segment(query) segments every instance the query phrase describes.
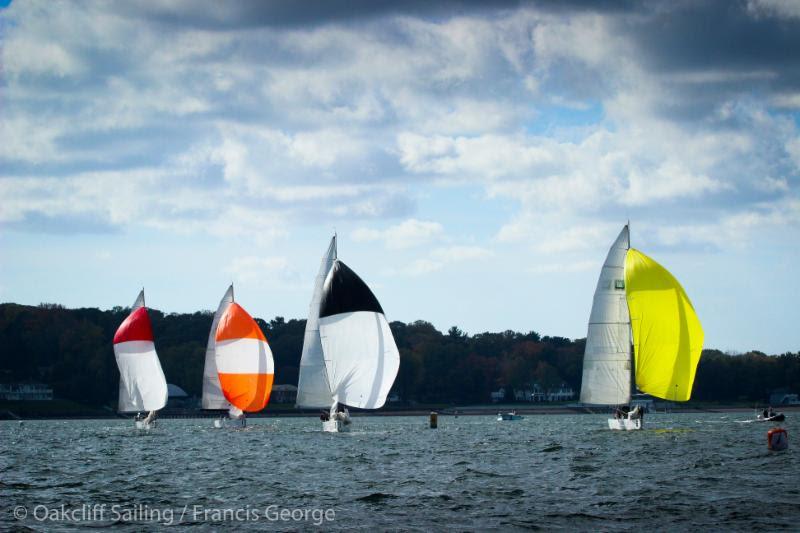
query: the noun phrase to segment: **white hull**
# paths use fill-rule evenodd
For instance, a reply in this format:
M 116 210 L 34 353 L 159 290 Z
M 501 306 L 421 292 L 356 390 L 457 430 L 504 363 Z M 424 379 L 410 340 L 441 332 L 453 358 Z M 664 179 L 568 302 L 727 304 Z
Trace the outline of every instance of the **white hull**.
M 639 430 L 643 427 L 642 423 L 642 419 L 616 419 L 612 418 L 608 419 L 608 423 L 609 429 L 614 430 Z
M 511 421 L 522 420 L 524 417 L 520 415 L 509 413 L 505 413 L 507 414 L 498 414 L 497 419 L 497 421 Z
M 143 420 L 136 420 L 135 423 L 135 429 L 140 430 L 144 430 L 146 431 L 151 429 L 155 427 L 156 423 L 155 421 L 149 422 L 147 422 Z
M 223 428 L 230 428 L 234 429 L 246 427 L 246 419 L 237 419 L 223 418 L 219 418 L 214 420 L 214 428 L 220 429 Z
M 345 422 L 341 420 L 328 420 L 322 422 L 323 432 L 350 432 L 350 424 Z

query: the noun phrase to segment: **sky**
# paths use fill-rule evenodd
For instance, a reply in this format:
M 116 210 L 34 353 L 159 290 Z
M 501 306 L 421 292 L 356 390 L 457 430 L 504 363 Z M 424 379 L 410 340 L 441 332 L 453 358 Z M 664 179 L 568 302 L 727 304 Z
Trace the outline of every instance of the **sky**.
M 142 286 L 149 306 L 169 313 L 215 309 L 230 281 L 235 283 L 237 300 L 256 317 L 305 318 L 321 256 L 335 230 L 341 258 L 371 286 L 390 320 L 427 320 L 443 331 L 454 325 L 470 333 L 510 330 L 584 338 L 595 285 L 606 253 L 623 225 L 630 219 L 632 245 L 665 266 L 683 284 L 705 329 L 705 346 L 738 353 L 754 349 L 770 353 L 800 350 L 800 230 L 800 5 L 799 1 L 527 2 L 244 1 L 184 0 L 50 2 L 0 2 L 0 302 L 108 308 L 131 305 Z

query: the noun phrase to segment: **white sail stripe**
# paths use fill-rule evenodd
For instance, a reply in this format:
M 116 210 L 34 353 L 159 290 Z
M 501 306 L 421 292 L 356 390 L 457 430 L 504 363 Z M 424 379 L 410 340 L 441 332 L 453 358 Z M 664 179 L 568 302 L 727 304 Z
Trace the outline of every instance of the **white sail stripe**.
M 152 341 L 128 341 L 114 345 L 115 356 L 120 372 L 119 401 L 119 412 L 132 412 L 158 410 L 166 405 L 168 394 L 166 381 Z
M 132 341 L 127 341 L 114 344 L 115 353 L 118 357 L 122 355 L 129 356 L 129 355 L 136 356 L 140 355 L 145 357 L 151 353 L 155 354 L 155 349 L 153 341 L 147 340 L 134 340 Z
M 216 366 L 219 373 L 224 374 L 274 374 L 274 364 L 271 350 L 268 344 L 260 339 L 250 338 L 243 338 L 239 339 L 232 339 L 216 342 Z

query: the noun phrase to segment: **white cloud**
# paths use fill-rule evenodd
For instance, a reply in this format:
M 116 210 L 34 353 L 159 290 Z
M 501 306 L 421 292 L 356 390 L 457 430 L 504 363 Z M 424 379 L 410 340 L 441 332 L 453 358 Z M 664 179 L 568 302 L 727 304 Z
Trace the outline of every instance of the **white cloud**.
M 528 270 L 533 274 L 557 274 L 566 273 L 589 272 L 598 271 L 602 265 L 596 261 L 582 260 L 564 263 L 544 263 L 536 264 Z
M 784 18 L 800 18 L 800 2 L 796 0 L 748 0 L 747 5 L 748 10 L 752 14 L 757 17 L 774 16 Z
M 425 257 L 416 259 L 404 266 L 391 268 L 386 270 L 386 275 L 401 275 L 414 277 L 425 275 L 445 269 L 457 264 L 477 260 L 484 260 L 494 256 L 491 250 L 478 246 L 455 245 L 439 248 L 434 250 Z
M 358 242 L 383 241 L 386 249 L 403 249 L 421 246 L 441 239 L 444 235 L 444 229 L 441 224 L 431 221 L 422 221 L 415 219 L 408 219 L 397 225 L 388 228 L 382 231 L 368 228 L 356 228 L 351 237 Z
M 292 268 L 288 258 L 281 257 L 241 256 L 233 259 L 224 270 L 232 276 L 235 282 L 261 288 L 265 287 L 274 288 L 292 288 L 296 286 L 299 274 Z
M 447 183 L 484 190 L 488 199 L 512 204 L 495 236 L 501 242 L 523 242 L 548 253 L 579 249 L 630 214 L 666 218 L 679 208 L 683 223 L 701 226 L 796 197 L 800 152 L 796 125 L 788 112 L 797 108 L 797 90 L 775 60 L 741 65 L 741 60 L 698 65 L 666 47 L 653 50 L 645 33 L 663 16 L 682 17 L 692 7 L 644 6 L 631 12 L 547 10 L 532 6 L 510 9 L 484 9 L 433 18 L 397 10 L 346 23 L 236 26 L 238 6 L 207 5 L 199 28 L 189 18 L 166 33 L 159 18 L 197 10 L 182 4 L 119 8 L 111 4 L 87 2 L 67 11 L 48 4 L 14 2 L 4 11 L 5 112 L 0 117 L 3 204 L 0 209 L 2 220 L 20 222 L 33 215 L 54 217 L 86 215 L 116 228 L 151 227 L 175 233 L 207 233 L 224 239 L 254 231 L 264 243 L 287 235 L 293 223 L 317 223 L 334 219 L 393 219 L 389 228 L 358 227 L 352 236 L 398 249 L 448 242 L 440 224 L 427 220 L 436 213 L 413 214 L 415 196 Z M 753 17 L 796 17 L 796 4 L 753 0 L 746 6 Z

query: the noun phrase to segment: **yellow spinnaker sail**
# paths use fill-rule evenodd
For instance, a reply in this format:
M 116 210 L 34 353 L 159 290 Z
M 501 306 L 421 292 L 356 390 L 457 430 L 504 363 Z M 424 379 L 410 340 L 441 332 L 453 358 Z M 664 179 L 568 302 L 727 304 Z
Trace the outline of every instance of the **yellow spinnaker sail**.
M 702 327 L 690 301 L 680 284 L 668 271 L 655 261 L 632 247 L 625 257 L 625 284 L 633 337 L 636 384 L 639 390 L 657 397 L 677 401 L 686 401 L 690 398 L 698 362 L 700 358 L 704 337 Z

